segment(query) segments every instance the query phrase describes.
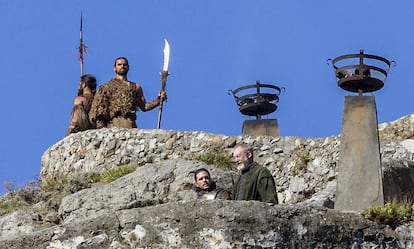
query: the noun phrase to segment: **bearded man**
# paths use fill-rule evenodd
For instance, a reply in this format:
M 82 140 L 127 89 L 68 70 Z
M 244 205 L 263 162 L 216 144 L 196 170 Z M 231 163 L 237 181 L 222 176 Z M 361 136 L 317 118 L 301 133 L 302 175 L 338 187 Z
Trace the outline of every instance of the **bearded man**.
M 96 128 L 111 127 L 137 128 L 136 121 L 136 113 L 139 109 L 145 112 L 153 109 L 158 106 L 161 102 L 167 98 L 165 91 L 160 91 L 158 96 L 154 101 L 147 103 L 145 99 L 142 87 L 138 84 L 128 80 L 127 76 L 129 69 L 128 60 L 124 57 L 120 57 L 115 59 L 114 68 L 115 76 L 113 79 L 99 87 L 99 89 L 94 99 L 89 116 L 92 123 L 96 124 Z
M 203 168 L 199 168 L 201 169 L 197 169 L 194 173 L 194 188 L 197 194 L 197 201 L 212 200 L 220 199 L 225 200 L 231 200 L 231 193 L 226 190 L 221 188 L 217 188 L 216 184 L 211 177 L 210 173 L 207 169 Z
M 94 128 L 94 126 L 89 120 L 88 114 L 91 108 L 92 103 L 96 89 L 96 78 L 92 75 L 88 74 L 87 75 L 83 75 L 80 79 L 78 91 L 78 95 L 74 98 L 73 107 L 71 113 L 71 117 L 68 130 L 65 135 L 66 137 L 72 133 L 83 131 L 89 129 Z
M 278 203 L 274 179 L 269 170 L 254 161 L 253 152 L 252 148 L 243 144 L 239 144 L 234 147 L 233 156 L 235 162 L 240 173 L 240 177 L 236 182 L 233 188 L 233 198 L 236 200 L 255 200 L 270 203 Z

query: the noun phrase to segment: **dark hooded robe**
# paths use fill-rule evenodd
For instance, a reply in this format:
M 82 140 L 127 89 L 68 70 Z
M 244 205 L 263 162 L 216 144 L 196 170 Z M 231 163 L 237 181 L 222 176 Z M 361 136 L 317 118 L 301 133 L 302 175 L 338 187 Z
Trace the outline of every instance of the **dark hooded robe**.
M 253 162 L 241 173 L 240 177 L 236 183 L 233 188 L 233 198 L 236 200 L 255 200 L 264 202 L 269 203 L 273 203 L 277 204 L 278 202 L 275 184 L 274 179 L 269 170 L 265 167 L 261 166 L 255 162 Z

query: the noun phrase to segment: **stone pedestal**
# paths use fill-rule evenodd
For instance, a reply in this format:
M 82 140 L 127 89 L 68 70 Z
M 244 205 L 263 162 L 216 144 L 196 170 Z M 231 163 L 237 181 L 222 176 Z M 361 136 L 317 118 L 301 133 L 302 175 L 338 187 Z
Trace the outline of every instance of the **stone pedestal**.
M 374 206 L 384 205 L 381 164 L 380 155 L 376 106 L 374 96 L 345 96 L 340 151 L 338 166 L 337 185 L 335 200 L 335 209 L 346 211 L 362 211 Z
M 246 120 L 243 122 L 242 135 L 263 136 L 272 136 L 276 137 L 279 136 L 279 131 L 277 119 L 267 119 L 263 120 Z

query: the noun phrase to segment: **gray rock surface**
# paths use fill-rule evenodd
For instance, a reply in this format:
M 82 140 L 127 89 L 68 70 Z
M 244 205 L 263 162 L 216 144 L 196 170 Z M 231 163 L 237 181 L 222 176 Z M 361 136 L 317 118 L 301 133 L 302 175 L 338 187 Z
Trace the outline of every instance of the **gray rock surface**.
M 0 248 L 147 248 L 413 248 L 414 225 L 409 223 L 394 229 L 364 219 L 360 214 L 340 212 L 330 209 L 334 206 L 338 152 L 340 136 L 320 138 L 227 136 L 196 132 L 110 128 L 112 129 L 91 130 L 70 135 L 50 147 L 42 156 L 41 180 L 62 179 L 68 176 L 87 173 L 98 173 L 124 165 L 137 167 L 136 171 L 107 184 L 100 183 L 66 196 L 58 203 L 56 212 L 45 213 L 43 209 L 51 203 L 42 202 L 7 215 L 0 217 Z M 195 197 L 192 188 L 193 176 L 190 172 L 200 167 L 209 167 L 218 186 L 230 189 L 237 173 L 232 169 L 227 169 L 193 160 L 197 155 L 222 152 L 230 154 L 235 143 L 246 143 L 255 147 L 255 160 L 269 168 L 276 181 L 280 205 L 275 206 L 253 201 L 228 201 L 194 202 Z M 414 199 L 414 166 L 413 117 L 409 115 L 393 122 L 379 125 L 381 144 L 380 148 L 384 178 L 384 196 L 389 198 Z
M 338 148 L 339 142 L 338 137 L 332 137 L 317 139 L 303 139 L 295 137 L 270 137 L 230 136 L 210 134 L 201 132 L 189 132 L 111 128 L 112 129 L 91 130 L 70 135 L 49 148 L 42 156 L 42 164 L 41 179 L 44 180 L 72 175 L 85 173 L 100 172 L 123 165 L 130 165 L 141 166 L 145 164 L 158 163 L 168 159 L 185 159 L 208 153 L 214 153 L 222 151 L 230 156 L 232 149 L 236 143 L 244 143 L 251 144 L 255 150 L 255 160 L 269 168 L 275 178 L 278 188 L 278 198 L 281 203 L 295 203 L 303 200 L 325 188 L 326 184 L 335 178 L 335 169 L 338 158 Z
M 398 233 L 388 228 L 361 218 L 360 214 L 336 212 L 330 209 L 293 206 L 275 206 L 259 202 L 231 201 L 184 202 L 180 201 L 148 207 L 127 209 L 116 211 L 107 210 L 94 218 L 82 219 L 51 228 L 29 234 L 13 240 L 4 240 L 0 241 L 1 248 L 47 248 L 51 249 L 72 248 L 399 248 Z
M 191 201 L 197 199 L 192 185 L 194 175 L 191 172 L 201 167 L 210 169 L 212 176 L 219 175 L 216 179 L 218 186 L 231 190 L 232 174 L 219 169 L 216 169 L 203 163 L 181 160 L 167 160 L 160 163 L 150 164 L 139 167 L 136 171 L 106 185 L 85 189 L 71 195 L 67 196 L 63 199 L 59 209 L 59 213 L 66 223 L 74 220 L 98 216 L 102 212 L 108 210 L 119 210 L 150 206 L 166 203 L 180 201 Z

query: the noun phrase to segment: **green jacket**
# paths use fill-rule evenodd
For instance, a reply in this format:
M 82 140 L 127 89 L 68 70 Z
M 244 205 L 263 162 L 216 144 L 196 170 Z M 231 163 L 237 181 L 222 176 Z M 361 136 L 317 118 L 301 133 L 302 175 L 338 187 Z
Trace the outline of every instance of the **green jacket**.
M 242 174 L 236 183 L 233 188 L 233 198 L 237 200 L 237 193 L 239 192 L 241 186 L 239 186 L 241 178 L 245 178 L 244 184 L 244 188 L 241 188 L 244 192 L 242 195 L 242 200 L 255 200 L 264 202 L 269 203 L 273 203 L 277 204 L 278 202 L 276 191 L 275 183 L 273 177 L 268 169 L 259 165 L 255 161 L 248 171 L 243 173 Z

